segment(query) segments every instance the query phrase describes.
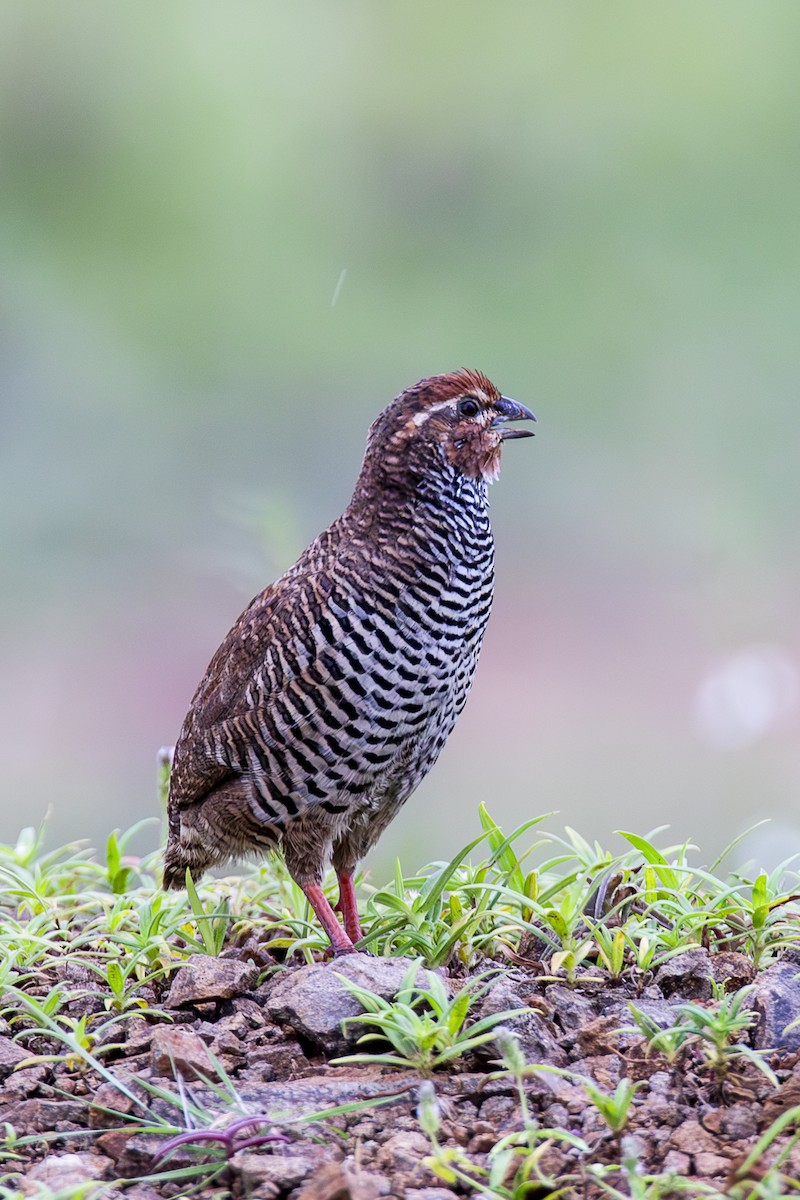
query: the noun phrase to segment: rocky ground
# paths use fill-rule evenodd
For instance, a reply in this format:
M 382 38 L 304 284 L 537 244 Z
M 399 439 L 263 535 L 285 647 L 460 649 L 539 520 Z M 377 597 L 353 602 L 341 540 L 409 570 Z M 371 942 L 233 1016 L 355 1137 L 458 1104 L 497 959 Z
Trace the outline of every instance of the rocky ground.
M 491 1191 L 438 1177 L 431 1168 L 432 1143 L 418 1122 L 420 1076 L 414 1071 L 374 1065 L 334 1065 L 330 1060 L 351 1050 L 364 1027 L 341 1028 L 342 1018 L 363 1011 L 341 980 L 342 974 L 387 997 L 393 996 L 409 964 L 357 954 L 329 962 L 276 970 L 260 983 L 265 965 L 239 953 L 218 959 L 195 955 L 159 990 L 143 990 L 141 998 L 172 1016 L 128 1016 L 93 1050 L 106 1075 L 43 1034 L 22 1045 L 7 1022 L 0 1026 L 0 1121 L 6 1124 L 5 1182 L 11 1193 L 46 1194 L 96 1181 L 137 1180 L 124 1193 L 139 1200 L 182 1194 L 199 1183 L 201 1196 L 226 1194 L 293 1200 L 369 1200 L 384 1196 L 420 1200 L 447 1200 L 454 1195 L 553 1196 L 553 1185 L 515 1192 L 510 1169 Z M 677 956 L 653 973 L 612 981 L 597 969 L 582 969 L 572 985 L 549 976 L 533 958 L 505 964 L 469 1018 L 519 1007 L 523 1012 L 503 1022 L 516 1036 L 528 1063 L 567 1068 L 611 1094 L 624 1077 L 638 1084 L 624 1128 L 614 1131 L 578 1080 L 559 1073 L 528 1072 L 524 1085 L 531 1116 L 543 1127 L 572 1132 L 582 1145 L 543 1139 L 537 1165 L 543 1176 L 561 1182 L 568 1196 L 604 1196 L 592 1167 L 636 1161 L 638 1175 L 676 1176 L 675 1189 L 651 1194 L 744 1194 L 742 1176 L 756 1184 L 783 1150 L 782 1178 L 800 1179 L 800 1147 L 792 1144 L 796 1126 L 792 1119 L 754 1164 L 746 1160 L 765 1130 L 800 1101 L 800 1027 L 786 1029 L 800 1014 L 800 956 L 785 955 L 757 975 L 744 955 L 691 950 Z M 497 1140 L 522 1126 L 515 1079 L 497 1072 L 498 1045 L 491 1041 L 433 1072 L 441 1147 L 477 1178 Z M 732 991 L 753 983 L 747 1002 L 756 1020 L 741 1036 L 742 1046 L 765 1051 L 772 1080 L 734 1046 L 722 1070 L 712 1070 L 703 1040 L 689 1040 L 673 1060 L 649 1049 L 640 1032 L 631 1028 L 630 1000 L 661 1028 L 675 1023 L 679 1005 L 691 1001 L 713 1009 L 715 983 Z M 142 1106 L 178 1126 L 211 1125 L 215 1140 L 195 1134 L 171 1144 L 164 1132 L 140 1132 Z M 205 1158 L 224 1159 L 227 1169 L 212 1181 L 157 1177 Z M 80 1000 L 80 980 L 66 964 L 63 985 L 75 989 L 74 1018 L 97 1000 Z M 298 1124 L 296 1119 L 343 1105 L 346 1111 L 320 1122 Z M 605 1181 L 626 1196 L 630 1187 L 622 1169 Z M 452 991 L 465 985 L 465 973 L 442 971 Z

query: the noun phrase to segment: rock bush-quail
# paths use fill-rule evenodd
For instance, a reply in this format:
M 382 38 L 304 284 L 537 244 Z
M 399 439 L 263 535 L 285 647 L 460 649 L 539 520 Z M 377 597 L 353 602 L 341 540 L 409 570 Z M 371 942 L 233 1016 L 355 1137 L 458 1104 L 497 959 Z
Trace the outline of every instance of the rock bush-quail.
M 260 856 L 280 846 L 291 874 L 303 890 L 337 953 L 347 952 L 362 935 L 353 885 L 355 867 L 433 765 L 467 699 L 492 603 L 494 555 L 486 486 L 498 476 L 503 441 L 531 435 L 506 423 L 536 418 L 529 409 L 505 396 L 480 372 L 462 370 L 421 380 L 391 402 L 371 425 L 362 467 L 347 510 L 311 543 L 291 569 L 254 599 L 217 650 L 194 696 L 175 749 L 169 796 L 169 833 L 164 865 L 164 888 L 183 886 L 187 866 L 195 874 L 234 858 Z M 338 875 L 343 929 L 322 891 L 322 876 L 329 861 Z

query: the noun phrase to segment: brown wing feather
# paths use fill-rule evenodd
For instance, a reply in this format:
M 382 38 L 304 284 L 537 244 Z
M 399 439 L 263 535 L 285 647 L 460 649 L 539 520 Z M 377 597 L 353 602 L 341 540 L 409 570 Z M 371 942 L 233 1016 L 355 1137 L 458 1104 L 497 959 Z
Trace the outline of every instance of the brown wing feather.
M 254 772 L 253 747 L 281 748 L 283 738 L 268 732 L 275 729 L 274 708 L 293 688 L 316 698 L 316 708 L 325 707 L 327 686 L 333 684 L 321 658 L 331 647 L 315 642 L 315 629 L 329 611 L 329 601 L 337 566 L 353 568 L 349 546 L 335 543 L 330 531 L 313 543 L 290 571 L 256 597 L 236 622 L 213 657 L 193 699 L 176 746 L 170 786 L 170 808 L 181 808 L 197 803 L 228 777 Z M 336 791 L 336 785 L 328 780 L 327 763 L 307 774 L 297 767 L 297 751 L 310 727 L 303 722 L 292 725 L 291 793 L 296 803 L 308 803 L 321 792 Z M 344 729 L 337 737 L 347 753 L 356 745 Z M 368 675 L 371 665 L 370 655 L 361 656 L 360 668 Z M 346 607 L 348 601 L 339 593 L 336 600 Z
M 289 597 L 281 579 L 256 596 L 231 629 L 211 660 L 193 698 L 176 745 L 170 783 L 170 803 L 181 807 L 194 803 L 227 777 L 235 773 L 231 766 L 218 762 L 209 751 L 209 740 L 217 727 L 247 710 L 246 691 L 255 671 L 259 668 L 276 633 L 276 616 Z

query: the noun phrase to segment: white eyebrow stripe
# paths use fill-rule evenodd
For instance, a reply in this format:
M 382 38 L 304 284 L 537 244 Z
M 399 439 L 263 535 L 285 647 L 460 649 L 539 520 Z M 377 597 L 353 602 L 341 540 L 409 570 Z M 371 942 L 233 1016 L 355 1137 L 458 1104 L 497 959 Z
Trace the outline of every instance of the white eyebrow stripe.
M 411 419 L 413 423 L 416 427 L 420 427 L 435 413 L 453 405 L 463 397 L 457 396 L 441 402 L 419 412 L 415 413 Z M 482 389 L 474 389 L 468 394 L 488 404 L 488 397 Z
M 412 420 L 413 424 L 418 427 L 422 426 L 434 413 L 450 406 L 454 403 L 454 397 L 425 409 L 418 412 L 413 415 Z

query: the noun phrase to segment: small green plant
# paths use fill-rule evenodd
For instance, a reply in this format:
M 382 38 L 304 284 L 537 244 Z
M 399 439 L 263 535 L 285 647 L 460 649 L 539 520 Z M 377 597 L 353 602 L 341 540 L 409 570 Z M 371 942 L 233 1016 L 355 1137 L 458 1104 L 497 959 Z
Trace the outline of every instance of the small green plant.
M 760 872 L 751 883 L 743 882 L 736 894 L 736 903 L 732 904 L 727 915 L 727 922 L 733 932 L 740 935 L 744 950 L 750 954 L 756 969 L 760 966 L 763 959 L 788 944 L 797 942 L 797 917 L 788 910 L 800 900 L 800 893 L 796 889 L 785 891 L 783 885 L 790 864 L 797 859 L 796 855 L 780 864 L 772 873 Z
M 709 1007 L 692 1002 L 675 1006 L 680 1019 L 672 1025 L 661 1027 L 632 1003 L 628 1005 L 636 1027 L 648 1040 L 648 1050 L 663 1053 L 669 1062 L 673 1063 L 690 1047 L 695 1047 L 699 1053 L 702 1067 L 712 1072 L 718 1086 L 722 1085 L 733 1067 L 747 1061 L 751 1063 L 777 1088 L 779 1081 L 760 1053 L 741 1041 L 740 1036 L 750 1029 L 755 1020 L 755 1013 L 745 1008 L 745 1003 L 753 988 L 748 985 L 731 994 L 725 994 L 723 988 L 716 986 L 713 1004 Z
M 716 1082 L 721 1085 L 734 1065 L 744 1059 L 751 1063 L 777 1088 L 778 1080 L 759 1053 L 740 1041 L 738 1036 L 748 1030 L 756 1020 L 756 1013 L 744 1008 L 745 1002 L 753 989 L 751 984 L 729 995 L 716 995 L 716 1002 L 710 1009 L 695 1003 L 682 1004 L 678 1009 L 701 1051 L 703 1066 L 713 1072 Z
M 226 935 L 230 922 L 230 905 L 227 899 L 207 910 L 200 898 L 188 867 L 186 868 L 185 884 L 190 906 L 194 916 L 199 940 L 192 939 L 186 930 L 182 930 L 184 934 L 197 951 L 213 957 L 218 957 L 224 945 Z
M 131 879 L 139 879 L 138 867 L 140 860 L 131 858 L 126 861 L 125 857 L 129 842 L 143 829 L 158 823 L 151 819 L 143 819 L 122 834 L 117 828 L 108 837 L 106 847 L 106 880 L 110 891 L 115 894 L 123 894 L 128 890 Z
M 636 1091 L 643 1085 L 643 1081 L 633 1082 L 626 1078 L 621 1078 L 613 1093 L 607 1093 L 590 1081 L 583 1079 L 582 1084 L 587 1096 L 599 1113 L 612 1133 L 618 1136 L 627 1127 L 632 1103 Z
M 676 1024 L 664 1027 L 659 1025 L 655 1020 L 631 1001 L 628 1006 L 634 1021 L 634 1026 L 622 1028 L 621 1032 L 633 1032 L 637 1029 L 648 1042 L 648 1053 L 653 1052 L 662 1054 L 670 1064 L 675 1062 L 686 1043 L 693 1034 L 686 1024 Z
M 427 986 L 417 986 L 416 981 L 422 960 L 416 960 L 409 968 L 394 1001 L 389 1001 L 343 977 L 342 981 L 365 1009 L 365 1013 L 343 1019 L 343 1026 L 354 1024 L 368 1025 L 381 1032 L 364 1034 L 357 1044 L 371 1042 L 390 1043 L 394 1053 L 361 1053 L 332 1060 L 337 1063 L 381 1063 L 415 1070 L 427 1077 L 439 1066 L 494 1038 L 494 1027 L 502 1021 L 527 1010 L 508 1010 L 485 1017 L 471 1025 L 466 1024 L 468 1013 L 474 1002 L 488 990 L 487 975 L 494 978 L 495 972 L 484 973 L 472 980 L 451 998 L 443 981 L 438 975 L 429 972 Z
M 599 922 L 590 926 L 594 940 L 596 944 L 599 962 L 605 967 L 612 981 L 617 981 L 621 978 L 626 967 L 626 954 L 628 947 L 624 929 L 618 928 L 612 931 L 603 924 Z
M 558 941 L 558 947 L 552 955 L 549 962 L 550 971 L 555 974 L 563 969 L 569 987 L 575 982 L 577 968 L 587 959 L 595 944 L 594 937 L 587 936 L 588 928 L 583 914 L 591 891 L 591 882 L 582 876 L 578 876 L 569 887 L 562 889 L 557 906 L 543 907 L 539 910 L 543 921 Z

